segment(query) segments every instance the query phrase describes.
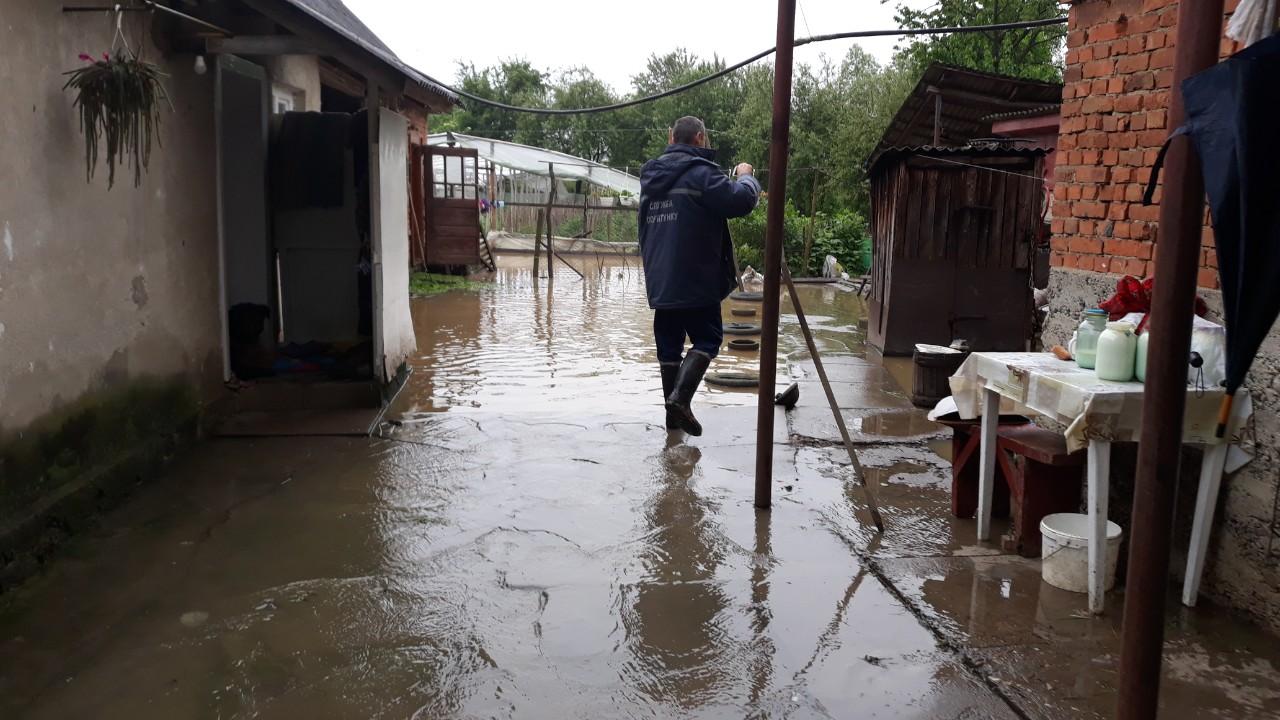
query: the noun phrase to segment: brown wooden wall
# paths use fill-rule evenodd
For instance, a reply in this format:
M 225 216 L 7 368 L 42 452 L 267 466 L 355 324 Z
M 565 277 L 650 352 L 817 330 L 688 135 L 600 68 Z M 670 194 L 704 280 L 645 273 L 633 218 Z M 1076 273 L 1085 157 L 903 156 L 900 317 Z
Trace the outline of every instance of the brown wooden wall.
M 888 354 L 908 353 L 916 342 L 947 344 L 954 336 L 969 339 L 977 349 L 1020 349 L 1029 329 L 1030 277 L 1036 240 L 1042 227 L 1041 156 L 1020 154 L 994 157 L 955 155 L 932 157 L 913 155 L 884 161 L 873 176 L 871 189 L 873 258 L 869 327 L 872 343 Z

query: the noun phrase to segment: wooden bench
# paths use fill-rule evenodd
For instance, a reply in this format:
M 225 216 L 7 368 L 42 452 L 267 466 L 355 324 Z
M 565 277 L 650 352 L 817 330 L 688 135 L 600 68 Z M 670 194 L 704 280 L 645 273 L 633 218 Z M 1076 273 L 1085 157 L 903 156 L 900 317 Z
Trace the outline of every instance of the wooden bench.
M 1040 521 L 1047 515 L 1062 512 L 1079 512 L 1084 468 L 1087 456 L 1085 451 L 1069 452 L 1063 435 L 1029 424 L 1020 426 L 999 427 L 997 433 L 997 459 L 1011 496 L 1012 522 L 1009 532 L 1001 538 L 1005 550 L 1018 553 L 1026 557 L 1039 557 L 1041 553 Z
M 1059 512 L 1079 512 L 1083 472 L 1087 455 L 1084 451 L 1068 452 L 1063 435 L 1036 426 L 1021 417 L 1002 417 L 997 429 L 997 463 L 992 515 L 1012 517 L 1011 527 L 1002 539 L 1003 549 L 1029 557 L 1039 557 L 1041 546 L 1040 521 L 1047 515 Z M 978 457 L 979 435 L 978 421 L 943 421 L 954 430 L 953 453 L 952 513 L 957 518 L 975 517 L 978 501 Z

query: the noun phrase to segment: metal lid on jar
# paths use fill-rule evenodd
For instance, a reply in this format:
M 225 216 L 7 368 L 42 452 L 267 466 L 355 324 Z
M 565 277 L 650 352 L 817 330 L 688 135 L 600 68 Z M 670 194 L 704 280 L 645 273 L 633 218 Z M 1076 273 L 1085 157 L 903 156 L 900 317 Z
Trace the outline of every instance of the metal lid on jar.
M 1084 310 L 1084 315 L 1089 316 L 1109 316 L 1108 312 L 1102 309 L 1098 308 L 1092 308 Z

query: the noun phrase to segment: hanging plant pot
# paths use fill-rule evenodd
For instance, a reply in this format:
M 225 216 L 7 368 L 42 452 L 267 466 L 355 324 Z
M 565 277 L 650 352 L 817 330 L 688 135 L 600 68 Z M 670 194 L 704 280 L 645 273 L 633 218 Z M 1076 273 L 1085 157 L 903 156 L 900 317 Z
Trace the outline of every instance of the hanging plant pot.
M 162 83 L 163 74 L 157 66 L 126 53 L 112 55 L 104 52 L 102 61 L 83 54 L 79 57 L 87 62 L 85 66 L 65 73 L 69 78 L 63 88 L 75 92 L 74 106 L 79 113 L 80 127 L 86 143 L 86 180 L 92 180 L 101 150 L 104 155 L 108 170 L 108 187 L 113 187 L 116 165 L 124 164 L 133 169 L 135 187 L 140 184 L 143 171 L 147 168 L 153 139 L 159 144 L 160 105 L 170 102 Z

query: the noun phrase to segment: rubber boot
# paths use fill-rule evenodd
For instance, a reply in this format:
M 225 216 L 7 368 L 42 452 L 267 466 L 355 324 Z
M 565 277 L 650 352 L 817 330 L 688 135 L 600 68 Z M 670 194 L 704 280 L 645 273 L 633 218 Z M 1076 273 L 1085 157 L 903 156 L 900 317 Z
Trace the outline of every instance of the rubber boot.
M 676 384 L 676 380 L 681 364 L 680 362 L 664 362 L 660 364 L 664 403 L 674 390 Z M 678 418 L 670 409 L 666 409 L 666 418 L 665 425 L 667 430 L 677 430 L 682 428 Z
M 694 350 L 690 350 L 681 364 L 672 393 L 668 395 L 666 406 L 668 412 L 674 415 L 680 426 L 689 435 L 696 437 L 702 435 L 702 427 L 691 412 L 690 403 L 712 359 L 707 354 Z

